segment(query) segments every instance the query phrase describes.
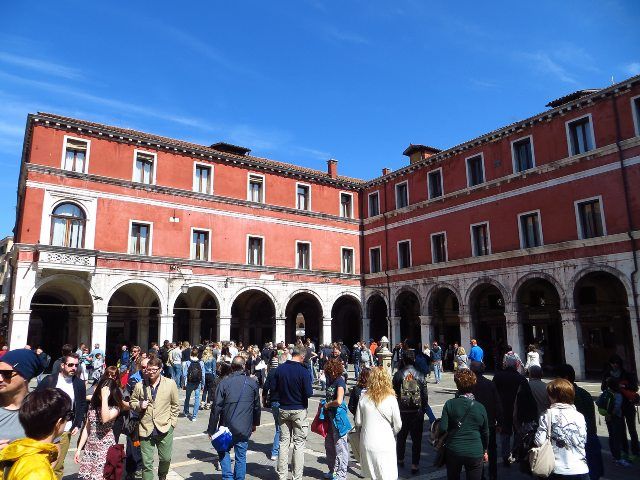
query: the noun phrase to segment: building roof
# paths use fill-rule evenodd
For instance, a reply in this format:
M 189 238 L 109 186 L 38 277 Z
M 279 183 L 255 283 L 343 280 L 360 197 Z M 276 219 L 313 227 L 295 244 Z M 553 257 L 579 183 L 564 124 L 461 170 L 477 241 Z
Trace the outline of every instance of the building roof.
M 244 156 L 250 153 L 251 149 L 244 147 L 224 142 L 218 142 L 211 145 L 210 147 L 215 150 L 231 153 Z
M 548 107 L 555 108 L 565 104 L 572 101 L 597 92 L 602 89 L 584 89 L 582 90 L 578 90 L 574 92 L 558 98 L 549 102 L 546 106 Z
M 409 156 L 415 152 L 420 152 L 425 151 L 429 153 L 434 154 L 438 153 L 442 150 L 437 148 L 420 144 L 411 144 L 403 151 L 403 155 Z

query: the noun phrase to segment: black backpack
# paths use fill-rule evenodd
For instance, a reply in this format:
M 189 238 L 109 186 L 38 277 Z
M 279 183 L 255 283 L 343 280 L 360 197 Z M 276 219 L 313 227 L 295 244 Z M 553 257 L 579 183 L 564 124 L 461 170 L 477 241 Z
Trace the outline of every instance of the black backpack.
M 188 367 L 187 374 L 187 383 L 194 383 L 198 384 L 202 382 L 202 370 L 198 361 L 191 361 Z

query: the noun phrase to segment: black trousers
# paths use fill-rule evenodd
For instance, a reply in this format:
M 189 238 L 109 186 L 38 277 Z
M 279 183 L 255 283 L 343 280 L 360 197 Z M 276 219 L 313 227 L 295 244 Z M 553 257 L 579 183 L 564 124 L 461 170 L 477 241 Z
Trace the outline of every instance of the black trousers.
M 489 468 L 489 479 L 493 480 L 497 479 L 497 450 L 496 431 L 494 426 L 489 429 L 489 440 L 487 452 L 488 452 Z M 485 473 L 485 469 L 483 469 L 482 474 L 482 480 L 485 480 L 486 476 Z
M 412 443 L 412 464 L 417 466 L 419 464 L 422 442 L 422 438 L 424 422 L 424 415 L 421 411 L 416 413 L 401 413 L 402 426 L 400 431 L 397 436 L 396 450 L 398 463 L 404 461 L 406 441 L 408 435 L 410 434 Z
M 459 480 L 462 469 L 464 467 L 466 475 L 466 480 L 481 480 L 483 469 L 483 457 L 476 458 L 457 455 L 448 450 L 446 453 L 447 480 Z

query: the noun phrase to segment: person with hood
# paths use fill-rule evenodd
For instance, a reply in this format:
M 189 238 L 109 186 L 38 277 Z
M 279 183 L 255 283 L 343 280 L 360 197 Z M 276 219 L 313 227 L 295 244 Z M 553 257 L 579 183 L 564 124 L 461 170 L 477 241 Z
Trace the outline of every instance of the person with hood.
M 71 413 L 71 398 L 59 389 L 48 388 L 39 391 L 35 391 L 25 398 L 19 410 L 18 417 L 26 437 L 11 442 L 7 447 L 0 451 L 0 480 L 56 480 L 56 475 L 51 464 L 56 461 L 58 453 L 57 447 L 52 443 L 54 438 L 58 437 L 63 431 Z

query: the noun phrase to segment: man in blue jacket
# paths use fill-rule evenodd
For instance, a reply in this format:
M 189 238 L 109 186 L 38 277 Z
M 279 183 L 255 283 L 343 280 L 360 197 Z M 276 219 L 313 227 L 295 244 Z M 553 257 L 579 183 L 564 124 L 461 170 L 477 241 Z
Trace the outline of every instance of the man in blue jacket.
M 211 411 L 208 429 L 208 433 L 210 437 L 214 435 L 219 426 L 225 425 L 231 432 L 233 436 L 232 446 L 235 453 L 235 465 L 232 472 L 231 465 L 230 452 L 219 452 L 223 479 L 232 478 L 236 480 L 244 479 L 246 474 L 246 456 L 249 437 L 259 424 L 261 411 L 258 383 L 245 375 L 245 357 L 237 356 L 232 360 L 232 372 L 221 381 L 216 390 L 215 406 Z M 306 376 L 310 378 L 308 374 L 305 369 Z

